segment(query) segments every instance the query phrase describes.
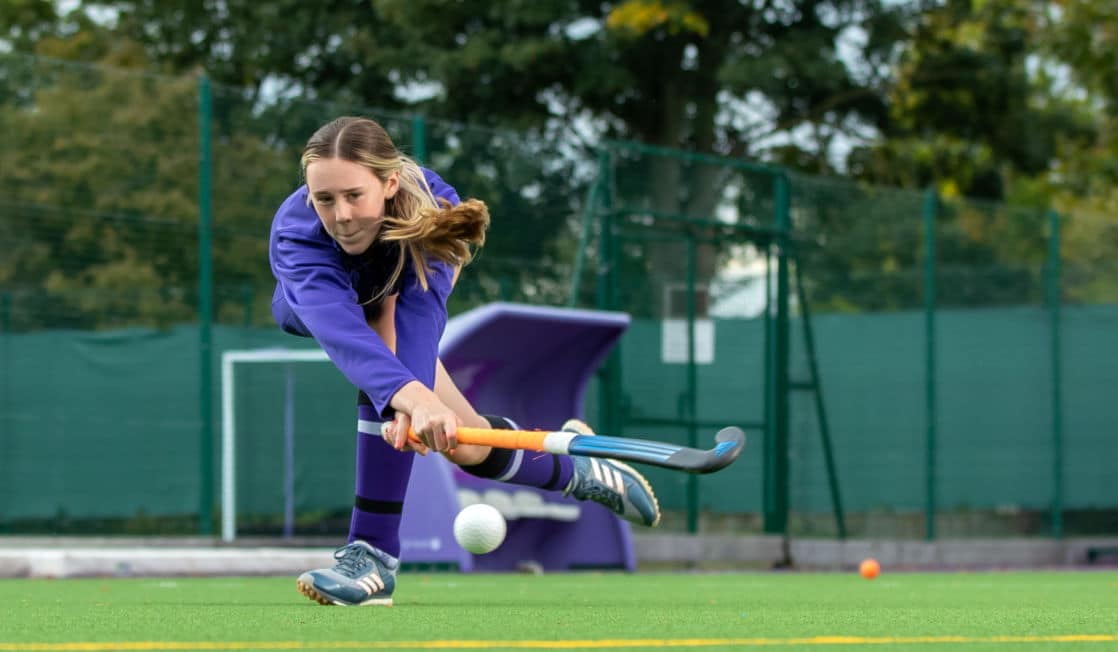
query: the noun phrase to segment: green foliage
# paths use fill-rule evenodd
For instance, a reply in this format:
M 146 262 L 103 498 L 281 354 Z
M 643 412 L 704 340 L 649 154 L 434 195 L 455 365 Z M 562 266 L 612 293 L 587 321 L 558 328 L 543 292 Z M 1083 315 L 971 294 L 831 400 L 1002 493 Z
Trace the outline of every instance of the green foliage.
M 1114 124 L 1114 4 L 1103 0 L 1065 0 L 1050 8 L 1028 0 L 959 0 L 900 3 L 875 0 L 807 0 L 743 3 L 734 0 L 500 1 L 352 0 L 200 3 L 187 0 L 83 1 L 65 16 L 46 0 L 18 0 L 0 6 L 0 33 L 14 50 L 169 74 L 179 81 L 53 67 L 8 66 L 0 77 L 0 119 L 11 138 L 0 153 L 4 213 L 38 215 L 31 230 L 0 219 L 0 239 L 24 243 L 0 265 L 0 281 L 51 299 L 74 325 L 176 321 L 194 308 L 196 189 L 196 72 L 203 69 L 214 81 L 214 206 L 220 319 L 266 319 L 269 278 L 263 236 L 274 207 L 298 184 L 297 151 L 313 128 L 341 113 L 366 113 L 383 121 L 405 151 L 416 144 L 405 109 L 430 115 L 426 161 L 462 192 L 489 202 L 494 219 L 490 242 L 459 288 L 457 308 L 496 298 L 562 303 L 584 200 L 596 173 L 591 148 L 609 137 L 768 161 L 818 175 L 844 170 L 858 181 L 917 189 L 932 187 L 950 201 L 969 196 L 1104 216 L 1069 222 L 1064 256 L 1103 261 L 1117 244 L 1111 222 L 1118 171 Z M 673 156 L 651 156 L 618 180 L 625 205 L 660 214 L 765 225 L 772 217 L 770 178 L 740 176 L 719 165 L 693 165 Z M 911 303 L 916 287 L 896 275 L 919 266 L 919 249 L 907 235 L 872 255 L 859 239 L 892 238 L 862 216 L 876 211 L 861 199 L 809 208 L 802 189 L 797 223 L 812 239 L 845 249 L 819 258 L 817 272 L 833 278 L 888 276 L 899 283 L 869 304 L 895 307 Z M 986 266 L 1036 262 L 1037 220 L 1025 230 L 1010 228 L 1011 212 L 992 212 L 986 220 L 999 237 L 951 250 L 954 263 Z M 682 259 L 672 246 L 649 245 L 634 264 L 666 281 L 681 280 Z M 735 243 L 699 248 L 699 277 L 710 277 Z M 176 234 L 167 250 L 143 242 L 159 229 Z M 946 231 L 969 235 L 953 210 L 944 215 Z M 153 296 L 122 298 L 147 286 L 143 279 L 159 279 Z M 830 295 L 834 306 L 867 305 L 851 296 Z M 95 300 L 72 298 L 78 290 L 102 292 Z M 128 303 L 143 303 L 152 314 L 140 315 Z M 845 161 L 834 153 L 857 144 Z M 71 226 L 76 205 L 85 217 Z
M 1065 296 L 1072 301 L 1118 301 L 1118 266 L 1114 252 L 1118 250 L 1118 90 L 1118 78 L 1113 74 L 1118 67 L 1118 30 L 1118 6 L 1108 0 L 1066 0 L 1058 4 L 1058 10 L 1042 32 L 1042 52 L 1066 65 L 1052 79 L 1053 88 L 1076 96 L 1075 111 L 1095 126 L 1094 138 L 1081 142 L 1060 142 L 1060 156 L 1051 174 L 1044 179 L 1043 188 L 1055 208 L 1070 217 L 1064 221 L 1064 257 L 1068 260 Z
M 603 134 L 733 155 L 763 155 L 772 145 L 763 138 L 810 124 L 809 137 L 781 145 L 780 155 L 830 170 L 825 148 L 847 124 L 878 120 L 884 112 L 872 79 L 860 79 L 838 58 L 837 39 L 846 30 L 859 25 L 871 34 L 866 59 L 878 59 L 891 47 L 892 13 L 875 0 L 802 0 L 777 6 L 744 4 L 728 0 L 676 1 L 636 0 L 611 6 L 584 0 L 545 3 L 511 0 L 447 3 L 430 0 L 334 0 L 319 3 L 227 1 L 218 9 L 185 0 L 123 0 L 111 3 L 116 21 L 103 29 L 114 36 L 82 49 L 75 35 L 56 30 L 70 50 L 53 47 L 55 55 L 85 57 L 132 51 L 117 44 L 135 44 L 157 70 L 178 74 L 202 68 L 217 82 L 245 89 L 245 102 L 269 121 L 225 121 L 231 129 L 254 132 L 267 142 L 298 143 L 327 118 L 373 106 L 389 109 L 411 106 L 438 119 L 522 130 L 517 148 L 503 144 L 509 136 L 431 134 L 431 165 L 467 195 L 484 198 L 491 206 L 495 224 L 483 260 L 501 259 L 514 278 L 487 278 L 484 264 L 472 268 L 461 290 L 474 298 L 525 296 L 550 303 L 564 300 L 565 270 L 530 279 L 542 267 L 559 270 L 557 252 L 567 253 L 593 169 L 587 145 Z M 649 168 L 649 196 L 658 210 L 709 217 L 727 178 L 712 167 L 693 177 L 669 160 Z M 323 105 L 312 120 L 289 97 L 329 98 L 341 109 L 330 111 Z M 670 259 L 649 264 L 669 271 L 679 266 Z M 703 253 L 701 266 L 710 268 L 711 253 Z M 82 10 L 104 4 L 84 1 Z
M 1118 6 L 1109 0 L 1063 0 L 1056 3 L 1050 14 L 1053 18 L 1044 26 L 1043 41 L 1046 50 L 1069 67 L 1067 72 L 1081 85 L 1106 100 L 1107 114 L 1112 117 L 1118 114 L 1118 78 L 1113 73 L 1118 66 Z
M 939 215 L 938 259 L 941 269 L 956 270 L 939 284 L 940 298 L 965 304 L 1042 301 L 1041 275 L 1045 266 L 1047 221 L 1042 212 L 1049 205 L 1063 211 L 1115 215 L 1105 202 L 1116 176 L 1106 177 L 1116 152 L 1109 143 L 1105 94 L 1109 51 L 1105 46 L 1113 2 L 1072 0 L 1055 7 L 1026 0 L 951 0 L 930 6 L 916 16 L 904 46 L 890 94 L 891 111 L 879 141 L 855 150 L 848 161 L 851 174 L 872 183 L 935 190 L 949 201 Z M 1110 218 L 1065 221 L 1064 260 L 1094 260 L 1080 271 L 1096 278 L 1099 263 L 1118 248 Z M 1097 282 L 1074 283 L 1067 296 L 1091 294 L 1101 301 L 1106 295 Z M 1036 210 L 1014 209 L 965 201 L 963 197 L 995 200 Z
M 968 196 L 1003 200 L 1015 177 L 1039 175 L 1048 169 L 1061 139 L 1083 139 L 1091 137 L 1091 125 L 1082 121 L 1061 98 L 1048 96 L 1028 71 L 1029 59 L 1036 52 L 1037 16 L 1030 0 L 994 0 L 978 3 L 967 0 L 950 0 L 919 15 L 905 46 L 889 97 L 891 108 L 881 141 L 856 154 L 851 161 L 854 174 L 872 181 L 917 188 L 933 185 L 948 197 Z
M 21 101 L 0 104 L 0 121 L 6 137 L 0 150 L 0 190 L 4 246 L 13 254 L 0 261 L 0 278 L 28 308 L 18 329 L 46 325 L 91 328 L 171 324 L 192 319 L 197 311 L 198 130 L 197 81 L 190 77 L 170 79 L 109 69 L 66 65 L 5 54 L 5 70 L 22 70 L 36 83 Z M 262 282 L 271 277 L 266 264 L 266 236 L 271 208 L 260 210 L 259 197 L 291 189 L 277 169 L 277 158 L 263 140 L 246 131 L 215 139 L 214 148 L 217 229 L 215 264 L 218 276 L 229 282 Z
M 112 33 L 142 46 L 153 63 L 169 73 L 203 68 L 219 83 L 260 89 L 266 84 L 310 98 L 328 98 L 352 106 L 395 108 L 412 105 L 437 118 L 518 129 L 543 129 L 554 119 L 584 118 L 595 132 L 665 145 L 734 154 L 763 155 L 772 145 L 761 138 L 812 124 L 797 146 L 825 161 L 821 147 L 854 123 L 875 124 L 885 115 L 876 77 L 854 71 L 882 64 L 903 32 L 898 28 L 902 10 L 879 0 L 797 0 L 787 3 L 742 3 L 731 0 L 632 0 L 611 5 L 583 0 L 544 2 L 470 0 L 452 3 L 430 0 L 331 0 L 324 2 L 228 0 L 218 8 L 187 0 L 119 0 L 108 4 L 117 14 Z M 839 57 L 839 43 L 852 28 L 865 32 L 866 42 L 848 63 Z M 83 9 L 106 5 L 86 0 Z
M 6 40 L 16 50 L 28 50 L 45 33 L 49 33 L 56 25 L 59 19 L 56 8 L 56 3 L 51 0 L 8 0 L 0 4 L 0 40 Z
M 313 2 L 298 0 L 199 2 L 195 0 L 118 0 L 111 2 L 82 0 L 82 9 L 110 6 L 116 14 L 113 34 L 140 45 L 160 71 L 173 74 L 203 69 L 217 82 L 258 92 L 266 81 L 282 91 L 296 93 L 306 98 L 324 97 L 352 103 L 372 99 L 377 106 L 391 106 L 393 97 L 387 68 L 381 65 L 383 51 L 389 51 L 398 43 L 369 0 L 324 0 Z
M 99 304 L 101 317 L 122 324 L 151 317 L 150 311 L 184 319 L 189 313 L 182 296 L 165 296 L 160 290 L 181 285 L 182 227 L 196 220 L 196 206 L 188 193 L 194 184 L 178 182 L 194 173 L 191 144 L 195 142 L 189 79 L 156 89 L 155 80 L 141 76 L 104 74 L 84 67 L 46 67 L 29 105 L 0 107 L 0 123 L 7 135 L 1 155 L 0 193 L 9 207 L 7 219 L 22 219 L 26 228 L 17 231 L 17 259 L 8 275 L 12 284 L 43 288 L 67 325 L 89 327 L 101 320 L 89 313 L 90 303 Z M 34 260 L 18 255 L 22 252 L 34 252 Z M 173 237 L 158 237 L 171 228 Z M 78 288 L 95 292 L 74 294 Z

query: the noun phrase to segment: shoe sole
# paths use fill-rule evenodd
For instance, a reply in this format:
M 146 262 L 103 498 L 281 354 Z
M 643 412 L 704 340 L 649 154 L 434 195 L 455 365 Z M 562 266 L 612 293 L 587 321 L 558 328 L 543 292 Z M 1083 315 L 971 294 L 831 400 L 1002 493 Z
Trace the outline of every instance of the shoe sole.
M 299 592 L 309 599 L 322 605 L 331 606 L 384 606 L 389 607 L 393 606 L 393 600 L 391 597 L 383 598 L 374 598 L 360 603 L 354 604 L 332 599 L 327 597 L 315 589 L 313 584 L 299 579 L 297 585 Z
M 608 459 L 609 463 L 625 470 L 638 480 L 643 488 L 652 498 L 655 510 L 656 519 L 646 527 L 656 527 L 659 523 L 661 519 L 661 510 L 658 503 L 658 499 L 653 489 L 644 476 L 626 463 L 611 459 Z M 568 432 L 589 436 L 595 436 L 596 434 L 586 423 L 576 419 L 572 419 L 564 423 L 562 430 Z M 643 521 L 640 525 L 645 525 Z

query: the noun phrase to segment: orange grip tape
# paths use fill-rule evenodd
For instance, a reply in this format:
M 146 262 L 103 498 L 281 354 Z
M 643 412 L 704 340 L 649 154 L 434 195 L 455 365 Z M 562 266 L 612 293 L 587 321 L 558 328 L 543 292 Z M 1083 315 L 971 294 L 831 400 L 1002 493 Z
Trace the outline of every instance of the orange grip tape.
M 533 431 L 494 429 L 466 427 L 458 427 L 457 432 L 457 439 L 459 444 L 485 445 L 502 448 L 528 450 L 540 452 L 544 452 L 544 438 L 551 433 L 544 431 Z M 418 441 L 414 431 L 409 428 L 409 440 Z

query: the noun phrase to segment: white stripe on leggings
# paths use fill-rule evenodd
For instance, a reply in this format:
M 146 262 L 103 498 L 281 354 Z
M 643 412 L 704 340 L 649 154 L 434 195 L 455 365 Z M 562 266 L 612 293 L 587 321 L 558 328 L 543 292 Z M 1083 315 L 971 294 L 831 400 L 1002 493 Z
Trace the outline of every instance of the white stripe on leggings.
M 493 479 L 499 482 L 504 482 L 510 479 L 520 468 L 523 460 L 524 450 L 520 449 L 516 449 L 513 460 L 508 469 L 505 473 Z

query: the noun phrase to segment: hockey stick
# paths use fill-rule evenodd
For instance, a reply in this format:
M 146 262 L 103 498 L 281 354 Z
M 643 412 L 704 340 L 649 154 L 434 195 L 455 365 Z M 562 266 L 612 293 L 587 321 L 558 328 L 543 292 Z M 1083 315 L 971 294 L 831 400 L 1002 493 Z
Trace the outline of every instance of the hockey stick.
M 705 450 L 650 440 L 598 435 L 585 435 L 562 431 L 554 432 L 458 427 L 457 432 L 458 443 L 491 446 L 510 449 L 519 449 L 563 455 L 574 455 L 612 459 L 649 465 L 696 474 L 712 473 L 728 466 L 739 456 L 745 446 L 745 433 L 737 427 L 724 427 L 715 436 L 716 444 L 714 448 Z M 415 440 L 413 431 L 408 436 Z

